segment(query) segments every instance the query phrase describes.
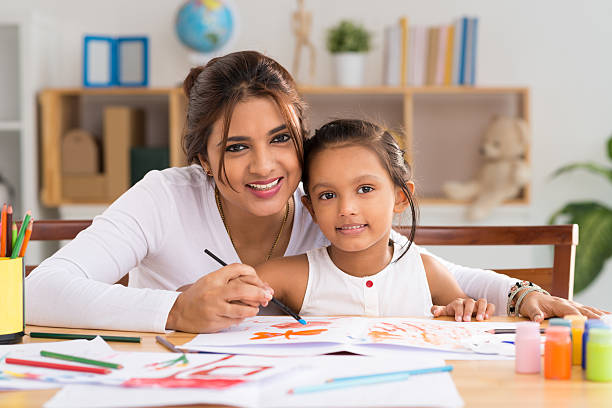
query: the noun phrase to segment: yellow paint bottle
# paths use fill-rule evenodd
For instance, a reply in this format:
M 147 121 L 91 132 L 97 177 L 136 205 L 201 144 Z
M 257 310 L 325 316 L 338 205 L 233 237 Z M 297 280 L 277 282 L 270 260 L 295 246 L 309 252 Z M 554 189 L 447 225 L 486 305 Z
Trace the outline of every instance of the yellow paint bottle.
M 580 315 L 566 315 L 563 319 L 571 321 L 572 345 L 572 365 L 582 365 L 582 344 L 584 328 L 585 323 L 587 319 L 586 316 Z

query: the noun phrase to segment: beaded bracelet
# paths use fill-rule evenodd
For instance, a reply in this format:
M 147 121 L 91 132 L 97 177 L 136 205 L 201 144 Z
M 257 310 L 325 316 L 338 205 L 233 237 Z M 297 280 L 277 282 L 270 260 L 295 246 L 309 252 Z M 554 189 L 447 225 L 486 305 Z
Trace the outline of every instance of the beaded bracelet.
M 527 294 L 533 291 L 537 291 L 549 295 L 548 292 L 537 285 L 529 281 L 517 281 L 510 289 L 508 294 L 507 311 L 507 316 L 519 316 L 520 305 Z M 513 301 L 519 292 L 524 288 L 528 288 L 521 294 L 516 302 Z

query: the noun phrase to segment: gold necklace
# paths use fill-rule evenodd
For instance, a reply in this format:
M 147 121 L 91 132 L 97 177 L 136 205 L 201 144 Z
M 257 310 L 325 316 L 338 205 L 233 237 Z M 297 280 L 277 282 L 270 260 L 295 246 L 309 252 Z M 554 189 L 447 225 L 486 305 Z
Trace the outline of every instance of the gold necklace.
M 217 207 L 223 223 L 232 244 L 236 251 L 237 252 L 236 246 L 231 235 L 229 226 L 226 222 L 218 188 L 215 185 L 215 198 Z M 265 260 L 268 261 L 271 257 L 278 242 L 283 230 L 289 215 L 290 210 L 289 199 L 287 202 L 285 215 L 284 216 L 279 230 L 275 237 L 274 241 Z

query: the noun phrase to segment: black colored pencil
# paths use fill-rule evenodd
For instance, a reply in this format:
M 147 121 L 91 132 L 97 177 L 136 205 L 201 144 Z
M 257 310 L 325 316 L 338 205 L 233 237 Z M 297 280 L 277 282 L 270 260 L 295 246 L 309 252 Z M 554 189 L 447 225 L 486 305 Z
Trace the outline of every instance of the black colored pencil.
M 306 325 L 306 321 L 303 319 L 280 301 L 273 297 L 272 297 L 271 301 L 284 311 L 286 313 L 291 316 L 301 324 Z M 223 266 L 226 266 L 227 264 L 210 251 L 207 249 L 205 249 L 204 252 Z
M 516 329 L 508 328 L 504 328 L 506 329 L 494 329 L 486 330 L 486 332 L 493 334 L 514 334 L 516 333 Z M 545 333 L 545 328 L 540 328 L 540 333 Z

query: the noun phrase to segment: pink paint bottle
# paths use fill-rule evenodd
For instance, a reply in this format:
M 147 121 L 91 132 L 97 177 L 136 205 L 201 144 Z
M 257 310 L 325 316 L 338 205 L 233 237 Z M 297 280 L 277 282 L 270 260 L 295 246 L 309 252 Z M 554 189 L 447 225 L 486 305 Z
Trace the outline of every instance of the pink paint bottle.
M 532 374 L 539 373 L 541 369 L 541 351 L 540 324 L 533 322 L 522 322 L 516 324 L 515 351 L 515 369 L 516 373 L 527 374 Z

